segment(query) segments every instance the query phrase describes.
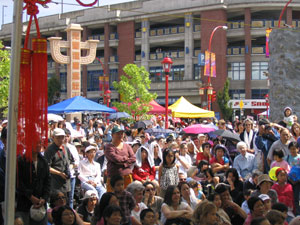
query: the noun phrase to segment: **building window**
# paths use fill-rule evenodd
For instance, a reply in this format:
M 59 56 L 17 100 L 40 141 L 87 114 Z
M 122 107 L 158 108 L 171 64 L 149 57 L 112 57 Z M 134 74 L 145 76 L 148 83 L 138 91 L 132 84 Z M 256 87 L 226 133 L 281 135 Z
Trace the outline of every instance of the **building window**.
M 67 74 L 65 71 L 64 73 L 60 73 L 60 80 L 61 88 L 61 92 L 67 92 Z
M 228 69 L 228 77 L 232 79 L 230 80 L 245 80 L 245 63 L 243 62 L 236 62 L 232 63 L 228 63 L 227 67 Z
M 119 78 L 118 69 L 110 69 L 110 74 L 109 72 L 110 80 L 109 78 L 110 85 L 109 83 L 110 89 L 114 90 L 113 83 L 115 81 L 119 81 Z
M 197 65 L 199 64 L 194 64 L 194 71 L 193 76 L 194 80 L 200 80 L 201 76 L 201 66 Z
M 184 76 L 184 65 L 175 65 L 177 66 L 173 66 L 172 69 L 171 73 L 172 79 L 173 80 L 183 80 Z
M 150 75 L 149 75 L 152 82 L 161 82 L 162 80 L 162 76 L 164 75 L 162 71 L 162 67 L 150 67 L 149 72 Z
M 165 78 L 163 70 L 161 66 L 159 67 L 150 67 L 149 70 L 150 78 L 152 82 L 158 82 L 165 81 Z M 169 80 L 183 80 L 184 76 L 184 65 L 175 65 L 174 67 L 173 65 L 169 76 Z
M 266 80 L 267 78 L 268 77 L 263 74 L 263 73 L 268 71 L 268 62 L 252 62 L 252 80 Z
M 268 89 L 253 89 L 251 90 L 252 92 L 252 99 L 265 99 L 265 95 L 268 94 Z
M 229 94 L 231 99 L 245 99 L 245 90 L 229 90 Z
M 87 91 L 99 91 L 99 77 L 103 75 L 103 70 L 99 70 L 95 71 L 88 71 L 87 76 Z

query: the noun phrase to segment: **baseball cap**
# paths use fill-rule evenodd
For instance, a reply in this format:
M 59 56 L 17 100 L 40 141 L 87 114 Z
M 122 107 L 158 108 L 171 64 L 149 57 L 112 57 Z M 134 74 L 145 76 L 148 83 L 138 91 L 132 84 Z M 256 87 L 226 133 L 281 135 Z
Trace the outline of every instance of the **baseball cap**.
M 89 146 L 85 148 L 85 152 L 87 152 L 91 150 L 96 150 L 96 147 L 92 145 L 89 145 Z
M 124 132 L 125 131 L 118 126 L 114 126 L 112 130 L 112 134 L 120 132 Z
M 4 120 L 2 123 L 2 125 L 9 123 L 8 122 L 8 120 Z
M 81 146 L 83 145 L 79 142 L 74 142 L 73 144 L 76 146 Z
M 66 135 L 63 129 L 59 128 L 55 128 L 53 132 L 53 136 L 65 136 Z
M 265 194 L 260 194 L 258 197 L 264 201 L 269 200 L 270 200 L 270 199 L 269 195 Z
M 97 192 L 93 190 L 87 190 L 84 195 L 83 199 L 81 200 L 83 200 L 96 197 L 98 199 L 99 199 L 98 196 Z

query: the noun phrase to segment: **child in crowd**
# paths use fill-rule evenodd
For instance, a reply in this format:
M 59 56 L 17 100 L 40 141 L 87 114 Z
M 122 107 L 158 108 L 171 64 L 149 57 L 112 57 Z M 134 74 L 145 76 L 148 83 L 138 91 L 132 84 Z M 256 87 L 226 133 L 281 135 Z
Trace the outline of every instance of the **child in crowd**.
M 205 182 L 207 179 L 205 172 L 209 167 L 209 165 L 208 161 L 204 160 L 201 160 L 197 166 L 197 167 L 194 171 L 191 177 L 195 180 L 201 182 Z
M 295 142 L 290 142 L 288 146 L 288 148 L 290 152 L 290 153 L 286 158 L 287 163 L 291 166 L 290 167 L 296 166 L 300 166 L 300 154 L 298 154 L 299 148 L 298 143 L 294 141 Z
M 216 193 L 213 193 L 208 196 L 208 200 L 214 203 L 214 204 L 217 208 L 217 217 L 218 221 L 217 224 L 224 225 L 231 225 L 230 219 L 226 212 L 222 209 L 222 203 L 221 199 L 220 194 Z
M 172 149 L 168 148 L 163 153 L 163 162 L 161 166 L 159 168 L 159 182 L 161 190 L 160 191 L 160 196 L 164 198 L 165 192 L 170 185 L 178 185 L 179 179 L 178 173 L 179 169 L 178 165 L 175 164 L 175 153 Z
M 155 225 L 155 215 L 154 211 L 150 208 L 146 208 L 148 209 L 143 209 L 140 214 L 140 220 L 142 224 L 143 225 Z
M 260 196 L 258 197 L 262 199 L 264 203 L 265 211 L 266 213 L 270 211 L 271 209 L 271 198 L 266 194 L 260 194 L 262 195 L 258 195 Z
M 282 149 L 274 149 L 273 153 L 273 157 L 274 161 L 271 164 L 270 168 L 276 167 L 280 167 L 285 169 L 287 172 L 287 174 L 290 170 L 290 166 L 287 162 L 287 161 L 284 160 L 284 153 Z
M 247 215 L 250 213 L 250 209 L 249 209 L 247 201 L 248 201 L 251 196 L 251 193 L 254 191 L 251 189 L 245 189 L 243 192 L 244 197 L 245 201 L 242 203 L 241 208 L 245 211 Z
M 284 110 L 284 117 L 283 121 L 286 123 L 288 129 L 291 129 L 291 127 L 294 122 L 294 117 L 292 113 L 292 109 L 290 107 L 286 107 Z
M 118 175 L 111 177 L 110 183 L 113 190 L 113 192 L 117 197 L 119 201 L 119 204 L 123 214 L 122 223 L 122 224 L 126 225 L 130 225 L 131 223 L 131 218 L 130 220 L 131 214 L 131 212 L 134 208 L 136 204 L 135 205 L 135 200 L 132 195 L 132 194 L 124 190 L 124 180 L 122 176 Z

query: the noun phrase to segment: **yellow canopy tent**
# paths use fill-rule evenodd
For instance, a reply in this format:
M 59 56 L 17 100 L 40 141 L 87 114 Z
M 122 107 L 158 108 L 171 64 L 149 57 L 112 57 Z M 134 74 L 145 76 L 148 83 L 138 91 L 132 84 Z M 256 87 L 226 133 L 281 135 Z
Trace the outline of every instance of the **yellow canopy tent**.
M 182 96 L 174 104 L 168 107 L 172 110 L 172 115 L 173 117 L 184 118 L 198 118 L 202 117 L 203 118 L 210 117 L 214 117 L 215 115 L 214 111 L 211 111 L 205 110 L 196 106 L 192 104 L 188 101 Z

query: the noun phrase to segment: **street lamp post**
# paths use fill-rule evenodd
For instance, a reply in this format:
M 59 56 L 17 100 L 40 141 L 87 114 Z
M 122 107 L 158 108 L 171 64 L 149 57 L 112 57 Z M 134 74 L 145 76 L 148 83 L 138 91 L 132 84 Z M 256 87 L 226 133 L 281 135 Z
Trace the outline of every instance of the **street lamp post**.
M 267 94 L 265 95 L 266 107 L 267 105 L 266 118 L 268 119 L 269 114 L 268 110 L 269 112 L 269 95 Z
M 207 98 L 208 106 L 208 110 L 211 110 L 211 96 L 213 93 L 213 88 L 211 84 L 210 76 L 208 76 L 208 86 L 206 87 L 207 91 Z M 214 28 L 210 36 L 209 43 L 208 51 L 210 55 L 211 51 L 212 40 L 214 35 L 217 30 L 221 28 L 224 30 L 226 30 L 229 28 L 226 26 L 218 26 Z M 209 56 L 209 64 L 211 64 L 211 60 Z
M 168 129 L 168 86 L 169 72 L 171 71 L 171 67 L 173 63 L 173 61 L 167 56 L 166 56 L 161 63 L 163 65 L 163 69 L 165 73 L 165 129 Z
M 110 104 L 111 92 L 110 90 L 106 90 L 104 93 L 104 94 L 106 101 L 107 106 L 108 108 Z

